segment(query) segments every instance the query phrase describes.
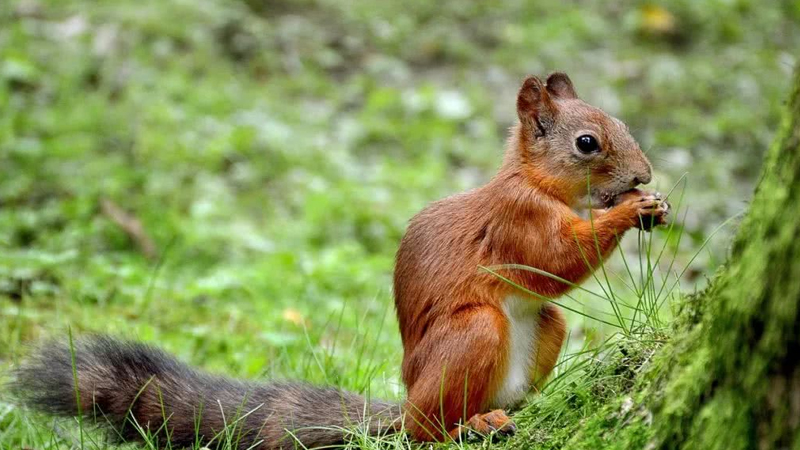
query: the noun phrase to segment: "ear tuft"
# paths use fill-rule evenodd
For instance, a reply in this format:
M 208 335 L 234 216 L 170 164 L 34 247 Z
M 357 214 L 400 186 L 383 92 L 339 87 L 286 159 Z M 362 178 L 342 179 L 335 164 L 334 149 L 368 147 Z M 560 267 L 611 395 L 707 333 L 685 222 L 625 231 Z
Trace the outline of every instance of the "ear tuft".
M 543 134 L 545 125 L 551 123 L 555 114 L 555 106 L 552 101 L 545 85 L 536 76 L 529 76 L 524 81 L 517 98 L 517 110 L 518 116 L 522 124 L 534 128 L 536 134 Z
M 529 76 L 524 81 L 517 98 L 517 110 L 522 120 L 522 115 L 529 116 L 531 112 L 536 110 L 538 105 L 543 101 L 543 96 L 547 96 L 545 86 L 536 76 Z
M 578 97 L 575 91 L 572 83 L 569 77 L 564 72 L 555 72 L 548 76 L 546 83 L 546 90 L 554 97 L 564 99 L 577 99 Z

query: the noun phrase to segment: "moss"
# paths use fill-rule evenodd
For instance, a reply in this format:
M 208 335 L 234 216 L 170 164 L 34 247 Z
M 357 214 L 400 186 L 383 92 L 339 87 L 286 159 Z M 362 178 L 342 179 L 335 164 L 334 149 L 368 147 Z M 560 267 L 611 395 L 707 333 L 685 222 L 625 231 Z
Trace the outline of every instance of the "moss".
M 608 449 L 644 448 L 650 439 L 651 435 L 651 428 L 650 424 L 652 417 L 650 410 L 642 403 L 634 401 L 632 397 L 620 396 L 603 407 L 598 413 L 587 419 L 567 443 L 565 448 L 586 450 L 599 448 Z
M 699 450 L 714 448 L 724 448 L 732 450 L 755 448 L 754 442 L 753 423 L 747 418 L 751 415 L 750 406 L 748 400 L 744 395 L 737 395 L 729 390 L 722 390 L 699 408 L 696 412 L 694 422 L 690 424 L 688 436 L 682 448 Z

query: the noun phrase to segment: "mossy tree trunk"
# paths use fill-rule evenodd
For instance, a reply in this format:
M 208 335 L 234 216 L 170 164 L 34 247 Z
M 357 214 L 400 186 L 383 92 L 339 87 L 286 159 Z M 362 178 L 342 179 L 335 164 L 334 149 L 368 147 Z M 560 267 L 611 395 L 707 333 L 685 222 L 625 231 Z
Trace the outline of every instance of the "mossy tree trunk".
M 715 277 L 706 291 L 690 300 L 678 320 L 687 324 L 663 351 L 651 374 L 650 398 L 642 399 L 651 406 L 654 414 L 651 447 L 661 448 L 714 449 L 759 449 L 800 448 L 800 260 L 800 69 L 796 75 L 786 114 L 777 139 L 766 157 L 761 179 L 748 212 L 736 235 L 728 261 Z

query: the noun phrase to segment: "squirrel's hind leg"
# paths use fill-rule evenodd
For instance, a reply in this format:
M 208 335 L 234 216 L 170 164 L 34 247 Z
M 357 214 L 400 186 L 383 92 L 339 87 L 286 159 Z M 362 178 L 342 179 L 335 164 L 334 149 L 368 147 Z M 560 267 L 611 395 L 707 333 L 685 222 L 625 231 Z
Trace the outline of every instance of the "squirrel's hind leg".
M 413 355 L 406 355 L 419 363 L 419 371 L 411 378 L 415 381 L 408 387 L 408 400 L 405 406 L 405 429 L 418 441 L 443 441 L 458 435 L 461 423 L 479 425 L 489 431 L 501 417 L 496 414 L 481 421 L 488 409 L 488 403 L 497 388 L 499 376 L 504 370 L 506 357 L 505 344 L 507 329 L 507 322 L 502 312 L 490 306 L 476 306 L 447 317 L 441 317 L 430 328 L 421 342 L 415 347 Z M 503 412 L 502 417 L 508 419 Z

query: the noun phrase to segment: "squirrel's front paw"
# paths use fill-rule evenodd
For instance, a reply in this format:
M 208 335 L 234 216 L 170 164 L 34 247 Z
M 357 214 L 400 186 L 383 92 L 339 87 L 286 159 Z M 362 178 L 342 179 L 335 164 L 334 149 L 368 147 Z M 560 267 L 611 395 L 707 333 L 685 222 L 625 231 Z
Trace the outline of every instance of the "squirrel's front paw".
M 654 226 L 667 224 L 667 217 L 671 207 L 669 203 L 657 192 L 651 193 L 637 189 L 633 189 L 620 195 L 617 201 L 617 207 L 621 207 L 632 213 L 633 226 L 646 231 L 650 231 Z

